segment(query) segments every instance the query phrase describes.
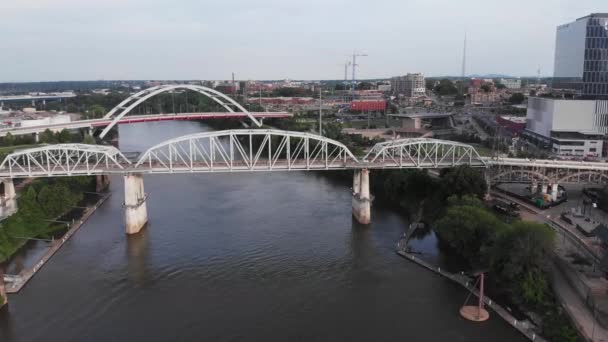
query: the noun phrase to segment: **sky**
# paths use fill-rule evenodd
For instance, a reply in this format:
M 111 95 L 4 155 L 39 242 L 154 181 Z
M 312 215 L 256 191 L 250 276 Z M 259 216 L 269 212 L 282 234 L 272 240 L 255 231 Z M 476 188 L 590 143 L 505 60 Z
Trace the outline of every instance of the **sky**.
M 369 55 L 358 59 L 357 79 L 385 78 L 412 72 L 422 72 L 427 76 L 460 75 L 465 31 L 467 36 L 467 74 L 507 74 L 517 76 L 535 76 L 540 65 L 541 75 L 552 76 L 556 26 L 595 12 L 608 12 L 608 0 L 306 0 L 52 0 L 0 0 L 0 82 L 72 80 L 187 79 L 230 79 L 232 71 L 238 80 L 271 79 L 344 79 L 344 64 L 354 51 Z

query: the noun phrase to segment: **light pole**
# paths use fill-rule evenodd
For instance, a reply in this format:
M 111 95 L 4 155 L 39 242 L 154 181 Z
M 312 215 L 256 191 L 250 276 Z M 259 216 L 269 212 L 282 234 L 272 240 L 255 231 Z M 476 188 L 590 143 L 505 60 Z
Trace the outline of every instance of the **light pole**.
M 319 134 L 321 137 L 322 133 L 322 88 L 320 84 L 319 91 Z

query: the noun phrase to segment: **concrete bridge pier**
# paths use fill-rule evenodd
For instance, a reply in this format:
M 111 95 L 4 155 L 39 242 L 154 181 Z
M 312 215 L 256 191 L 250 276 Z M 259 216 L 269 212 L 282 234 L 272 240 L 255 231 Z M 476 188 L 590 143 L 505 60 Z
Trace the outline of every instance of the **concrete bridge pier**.
M 109 185 L 110 183 L 110 179 L 109 175 L 97 175 L 96 178 L 96 192 L 101 192 L 106 189 Z
M 8 304 L 8 299 L 7 294 L 5 289 L 4 278 L 4 270 L 2 266 L 0 266 L 0 310 L 4 305 Z
M 1 206 L 0 211 L 2 215 L 9 216 L 17 212 L 18 205 L 17 204 L 17 199 L 16 192 L 13 180 L 14 179 L 6 178 L 1 180 L 4 190 L 4 194 L 1 199 Z
M 532 181 L 530 187 L 530 191 L 532 195 L 536 194 L 538 190 L 538 183 L 536 181 Z
M 9 178 L 2 179 L 2 181 L 4 188 L 4 200 L 7 201 L 12 200 L 16 198 L 16 193 L 14 184 L 13 179 Z
M 551 186 L 551 197 L 552 201 L 556 201 L 558 197 L 558 185 L 557 183 L 553 183 Z
M 148 220 L 146 202 L 147 196 L 144 191 L 143 174 L 128 174 L 124 176 L 125 200 L 123 205 L 125 209 L 125 218 L 126 234 L 136 234 L 144 227 Z
M 353 215 L 358 222 L 362 224 L 369 224 L 371 221 L 371 199 L 369 185 L 369 169 L 363 169 L 361 170 L 355 170 L 353 179 L 352 210 Z

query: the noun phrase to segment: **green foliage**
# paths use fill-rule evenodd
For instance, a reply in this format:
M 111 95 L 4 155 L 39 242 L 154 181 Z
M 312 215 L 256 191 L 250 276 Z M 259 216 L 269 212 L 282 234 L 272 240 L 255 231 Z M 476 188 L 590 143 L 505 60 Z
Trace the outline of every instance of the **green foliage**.
M 358 83 L 356 87 L 357 90 L 368 90 L 372 89 L 373 85 L 373 84 L 369 82 L 364 81 L 359 83 Z
M 55 140 L 59 143 L 68 143 L 72 142 L 72 137 L 70 133 L 67 129 L 63 129 L 63 130 L 57 133 L 56 134 L 56 138 Z
M 94 181 L 93 177 L 66 177 L 58 179 L 38 180 L 32 183 L 18 198 L 18 212 L 2 221 L 0 229 L 0 261 L 4 260 L 16 251 L 24 242 L 23 237 L 34 237 L 46 235 L 62 226 L 52 225 L 47 221 L 55 219 L 68 211 L 82 199 L 82 192 L 92 189 Z
M 492 253 L 492 270 L 494 271 L 499 282 L 513 285 L 506 289 L 515 294 L 524 295 L 524 300 L 532 305 L 539 305 L 543 304 L 542 297 L 534 295 L 535 291 L 530 291 L 528 281 L 540 278 L 539 273 L 545 269 L 547 260 L 550 260 L 553 247 L 554 233 L 550 228 L 543 224 L 525 221 L 517 221 L 512 225 L 511 229 L 504 231 L 501 235 Z
M 520 104 L 524 102 L 525 98 L 525 96 L 521 93 L 513 93 L 509 99 L 509 102 L 512 104 Z
M 549 341 L 558 342 L 577 342 L 582 341 L 577 332 L 563 312 L 551 309 L 543 315 L 542 335 Z
M 447 212 L 440 220 L 436 222 L 435 230 L 442 240 L 448 244 L 452 249 L 467 260 L 469 264 L 478 267 L 487 267 L 487 258 L 500 233 L 508 228 L 506 225 L 498 219 L 495 215 L 484 208 L 473 198 L 469 197 L 465 197 L 460 203 L 451 198 L 452 204 L 448 208 Z
M 95 118 L 100 118 L 104 115 L 106 114 L 106 110 L 103 106 L 98 104 L 93 104 L 95 105 L 90 106 L 87 113 L 86 117 L 90 119 Z
M 90 145 L 96 144 L 95 138 L 93 136 L 86 134 L 85 134 L 83 139 L 83 143 L 86 144 L 92 144 Z
M 40 134 L 39 139 L 41 143 L 45 143 L 50 144 L 57 143 L 56 137 L 50 129 L 46 129 L 45 131 Z
M 308 97 L 313 96 L 313 92 L 307 89 L 302 88 L 290 87 L 287 87 L 283 88 L 279 88 L 274 90 L 273 92 L 273 96 L 288 97 Z
M 9 131 L 4 138 L 4 144 L 7 146 L 13 146 L 15 142 L 15 138 Z
M 454 168 L 441 170 L 441 175 L 443 191 L 448 198 L 451 195 L 456 195 L 460 197 L 467 195 L 471 195 L 476 196 L 480 199 L 484 197 L 487 191 L 487 184 L 485 179 L 480 171 L 467 165 L 463 165 Z
M 433 90 L 441 96 L 454 95 L 458 93 L 458 89 L 456 87 L 453 82 L 448 79 L 442 79 L 439 83 Z
M 482 87 L 480 87 L 483 92 L 487 93 L 492 91 L 492 86 L 490 84 L 486 83 L 482 85 L 480 86 Z
M 519 292 L 521 297 L 527 305 L 538 307 L 548 302 L 547 294 L 549 291 L 548 281 L 546 275 L 540 269 L 537 269 L 526 272 L 519 284 Z

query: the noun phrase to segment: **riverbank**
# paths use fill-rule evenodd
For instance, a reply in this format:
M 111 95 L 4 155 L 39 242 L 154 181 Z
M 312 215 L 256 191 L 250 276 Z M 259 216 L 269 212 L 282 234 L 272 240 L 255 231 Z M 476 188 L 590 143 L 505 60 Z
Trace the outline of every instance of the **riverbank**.
M 406 259 L 413 262 L 422 267 L 460 285 L 468 290 L 478 298 L 480 296 L 479 292 L 475 286 L 475 280 L 461 273 L 451 273 L 441 269 L 441 267 L 435 266 L 412 253 L 406 252 L 402 247 L 402 241 L 400 241 L 396 250 L 396 253 Z M 519 321 L 509 313 L 506 309 L 499 305 L 489 297 L 484 295 L 482 301 L 497 314 L 514 328 L 532 341 L 547 341 L 539 336 L 538 333 L 539 329 L 532 323 L 528 321 Z M 405 245 L 407 245 L 408 241 L 404 241 Z
M 48 250 L 34 266 L 23 270 L 18 275 L 4 275 L 4 279 L 6 283 L 5 288 L 6 293 L 18 293 L 28 282 L 65 243 L 71 238 L 97 209 L 100 206 L 111 196 L 110 192 L 103 194 L 97 202 L 91 207 L 87 207 L 82 217 L 78 221 L 74 221 L 61 239 L 53 240 L 51 246 Z

